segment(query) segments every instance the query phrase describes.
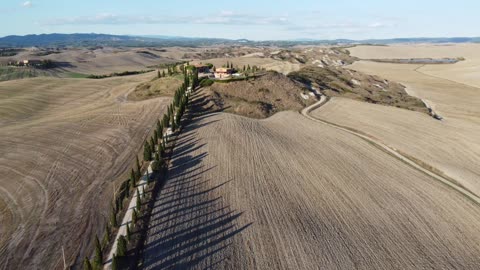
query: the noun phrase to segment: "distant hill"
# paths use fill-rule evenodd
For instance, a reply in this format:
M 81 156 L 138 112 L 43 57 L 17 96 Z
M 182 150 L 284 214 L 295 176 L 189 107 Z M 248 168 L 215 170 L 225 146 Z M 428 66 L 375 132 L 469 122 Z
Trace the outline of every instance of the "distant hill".
M 53 47 L 72 46 L 76 47 L 97 46 L 129 46 L 133 47 L 146 46 L 186 46 L 191 47 L 217 45 L 244 45 L 273 46 L 286 47 L 298 45 L 343 44 L 369 44 L 382 45 L 398 43 L 457 43 L 480 42 L 480 38 L 475 37 L 435 38 L 407 38 L 385 39 L 351 40 L 347 39 L 325 40 L 303 39 L 294 40 L 260 41 L 253 41 L 246 39 L 241 39 L 235 40 L 215 38 L 180 37 L 172 36 L 134 36 L 120 35 L 98 34 L 92 33 L 90 34 L 77 33 L 73 34 L 48 34 L 17 36 L 13 35 L 0 38 L 0 47 L 30 47 L 34 46 L 45 47 Z
M 31 35 L 19 36 L 13 35 L 0 38 L 0 47 L 20 47 L 43 46 L 83 46 L 120 43 L 136 41 L 136 37 L 114 35 L 100 34 L 42 34 L 38 35 Z

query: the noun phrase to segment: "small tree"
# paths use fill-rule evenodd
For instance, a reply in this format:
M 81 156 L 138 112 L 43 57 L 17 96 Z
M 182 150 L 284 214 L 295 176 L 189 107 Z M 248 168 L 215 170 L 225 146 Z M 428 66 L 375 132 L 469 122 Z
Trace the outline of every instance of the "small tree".
M 139 189 L 137 187 L 137 194 L 136 203 L 136 207 L 137 211 L 140 211 L 141 207 L 141 202 Z
M 126 256 L 127 252 L 127 242 L 125 238 L 125 236 L 121 235 L 117 241 L 117 248 L 116 253 L 118 257 L 122 257 Z
M 136 209 L 133 209 L 132 214 L 132 223 L 134 227 L 137 221 L 138 215 Z
M 158 142 L 158 131 L 156 130 L 154 131 L 154 135 L 153 139 L 156 145 Z
M 91 263 L 88 257 L 85 257 L 84 261 L 84 265 L 83 263 L 84 267 L 83 266 L 84 270 L 93 270 Z
M 146 195 L 145 190 L 143 185 L 142 187 L 142 198 L 145 199 Z
M 107 239 L 107 244 L 110 241 L 111 229 L 108 223 L 106 223 L 105 226 L 105 237 L 103 237 Z
M 152 162 L 151 166 L 153 171 L 158 171 L 159 169 L 159 161 L 156 160 Z M 159 153 L 155 154 L 158 155 L 158 154 Z
M 161 78 L 161 74 L 159 70 L 157 72 L 157 77 L 160 78 Z
M 152 158 L 152 152 L 150 144 L 147 142 L 145 142 L 144 147 L 144 160 L 146 161 L 150 161 Z
M 103 255 L 102 250 L 98 236 L 96 236 L 95 239 L 95 248 L 94 263 L 97 269 L 98 268 L 103 264 Z
M 106 224 L 106 228 L 107 230 L 108 227 L 108 232 L 106 229 L 105 233 L 103 238 L 102 241 L 103 246 L 105 246 L 109 243 L 110 239 L 110 235 L 109 231 L 108 224 Z
M 113 270 L 117 270 L 119 269 L 119 265 L 117 256 L 114 252 L 111 265 L 112 269 Z

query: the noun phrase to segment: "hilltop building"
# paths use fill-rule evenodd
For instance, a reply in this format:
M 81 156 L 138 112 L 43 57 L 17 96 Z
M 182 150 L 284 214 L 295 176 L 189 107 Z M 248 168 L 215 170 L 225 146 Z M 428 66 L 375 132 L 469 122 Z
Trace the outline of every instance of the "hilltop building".
M 233 69 L 229 68 L 217 68 L 214 74 L 216 79 L 230 78 L 232 75 L 234 71 Z

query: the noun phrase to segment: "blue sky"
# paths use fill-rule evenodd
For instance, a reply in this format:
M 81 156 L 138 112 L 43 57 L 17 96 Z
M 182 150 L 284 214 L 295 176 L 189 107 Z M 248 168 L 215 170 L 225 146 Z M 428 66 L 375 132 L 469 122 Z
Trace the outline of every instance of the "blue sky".
M 195 0 L 171 1 L 149 0 L 83 0 L 79 1 L 61 0 L 35 0 L 27 1 L 1 0 L 0 9 L 0 36 L 48 33 L 97 33 L 139 35 L 161 35 L 230 38 L 234 39 L 245 38 L 256 40 L 278 39 L 335 39 L 340 38 L 361 39 L 376 38 L 480 36 L 480 0 L 397 0 L 393 1 L 381 0 L 303 0 L 289 1 L 285 0 L 201 1 Z

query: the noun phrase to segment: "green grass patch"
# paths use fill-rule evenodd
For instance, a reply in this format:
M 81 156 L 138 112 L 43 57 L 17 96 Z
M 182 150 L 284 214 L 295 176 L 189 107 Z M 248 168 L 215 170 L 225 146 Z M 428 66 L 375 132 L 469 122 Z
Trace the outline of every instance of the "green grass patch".
M 66 72 L 65 75 L 68 78 L 88 78 L 89 76 L 90 75 L 80 73 L 70 72 Z

